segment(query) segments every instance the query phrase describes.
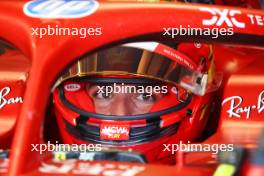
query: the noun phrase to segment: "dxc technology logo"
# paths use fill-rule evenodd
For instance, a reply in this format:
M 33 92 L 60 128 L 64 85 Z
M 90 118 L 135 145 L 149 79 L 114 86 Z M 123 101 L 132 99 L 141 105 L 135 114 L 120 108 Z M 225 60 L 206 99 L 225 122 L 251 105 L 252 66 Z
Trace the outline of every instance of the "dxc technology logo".
M 199 11 L 203 11 L 211 13 L 212 17 L 209 19 L 203 20 L 203 25 L 207 25 L 208 26 L 213 25 L 220 26 L 225 23 L 226 23 L 228 27 L 232 27 L 235 26 L 239 28 L 245 28 L 245 23 L 237 21 L 238 20 L 234 17 L 237 15 L 241 14 L 241 11 L 237 10 L 233 10 L 225 9 L 221 10 L 216 8 L 211 8 L 203 7 L 199 9 L 201 10 Z

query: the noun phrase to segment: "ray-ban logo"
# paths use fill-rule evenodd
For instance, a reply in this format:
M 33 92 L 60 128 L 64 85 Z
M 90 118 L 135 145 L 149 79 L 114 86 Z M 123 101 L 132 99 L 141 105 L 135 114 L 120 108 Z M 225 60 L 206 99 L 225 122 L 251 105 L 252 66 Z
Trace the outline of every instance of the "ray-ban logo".
M 23 103 L 22 97 L 8 97 L 9 93 L 10 95 L 11 89 L 10 87 L 5 87 L 1 89 L 0 90 L 0 109 L 4 108 L 7 105 L 21 103 Z
M 243 105 L 244 100 L 243 99 L 241 96 L 234 96 L 226 98 L 222 103 L 222 105 L 223 105 L 229 102 L 230 106 L 228 110 L 226 111 L 231 119 L 232 117 L 241 118 L 242 116 L 242 114 L 246 114 L 246 118 L 249 119 L 251 116 L 252 111 L 256 110 L 259 114 L 263 112 L 264 110 L 264 89 L 259 95 L 257 99 L 256 100 L 256 104 L 249 105 L 247 106 Z

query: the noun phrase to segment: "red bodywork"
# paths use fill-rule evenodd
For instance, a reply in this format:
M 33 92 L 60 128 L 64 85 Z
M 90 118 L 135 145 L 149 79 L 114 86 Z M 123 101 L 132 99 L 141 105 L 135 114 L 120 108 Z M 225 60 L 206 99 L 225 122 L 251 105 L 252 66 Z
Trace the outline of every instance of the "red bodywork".
M 10 175 L 47 175 L 40 168 L 43 162 L 60 167 L 67 164 L 70 169 L 63 175 L 71 175 L 75 174 L 74 168 L 80 168 L 81 163 L 103 165 L 101 170 L 95 173 L 86 171 L 87 175 L 107 175 L 112 170 L 126 170 L 121 166 L 125 164 L 127 168 L 137 167 L 144 168 L 136 175 L 185 175 L 198 176 L 213 175 L 218 164 L 215 156 L 208 152 L 188 153 L 176 153 L 177 161 L 176 166 L 172 166 L 110 162 L 70 162 L 54 163 L 50 158 L 35 152 L 31 152 L 31 144 L 43 143 L 43 126 L 47 111 L 51 88 L 61 71 L 78 57 L 86 53 L 108 45 L 133 41 L 153 40 L 198 41 L 214 43 L 216 69 L 224 74 L 222 85 L 217 93 L 219 101 L 218 114 L 211 115 L 209 128 L 215 129 L 215 133 L 203 142 L 213 144 L 237 144 L 249 149 L 255 148 L 260 132 L 264 126 L 264 110 L 260 109 L 264 105 L 263 101 L 264 97 L 264 71 L 263 49 L 264 41 L 264 27 L 262 23 L 256 23 L 247 15 L 259 16 L 264 20 L 264 12 L 260 10 L 246 9 L 223 6 L 194 5 L 177 3 L 133 3 L 101 2 L 97 11 L 87 17 L 72 19 L 56 19 L 50 20 L 27 17 L 23 12 L 24 1 L 0 1 L 0 38 L 11 43 L 24 54 L 25 58 L 16 58 L 16 52 L 9 56 L 2 55 L 0 59 L 0 89 L 9 86 L 12 90 L 7 98 L 18 97 L 23 97 L 23 106 L 21 103 L 11 104 L 0 109 L 0 148 L 11 148 L 11 155 L 9 164 L 5 161 L 0 162 L 0 166 L 9 165 L 8 170 L 2 168 L 1 172 Z M 234 16 L 236 20 L 245 24 L 244 28 L 233 26 L 235 35 L 229 37 L 221 36 L 215 39 L 208 37 L 199 38 L 187 35 L 175 38 L 166 37 L 162 35 L 165 28 L 179 27 L 178 25 L 204 28 L 202 21 L 206 19 L 211 19 L 212 15 L 207 11 L 201 11 L 204 7 L 222 10 L 237 10 L 241 13 Z M 31 35 L 31 27 L 45 27 L 58 24 L 62 27 L 101 27 L 104 35 L 96 36 L 91 36 L 85 39 L 68 36 L 59 36 L 53 37 L 45 36 L 41 39 Z M 255 166 L 246 161 L 243 166 L 242 175 L 248 175 L 261 176 L 264 172 L 264 166 Z M 239 103 L 239 98 L 234 101 L 236 106 L 232 110 L 235 114 L 231 113 L 232 96 L 240 96 L 244 100 Z M 226 22 L 219 25 L 214 24 L 206 27 L 213 28 L 228 27 Z M 244 107 L 251 107 L 250 112 L 241 112 Z M 52 175 L 59 175 L 54 171 Z M 122 175 L 119 171 L 117 175 Z

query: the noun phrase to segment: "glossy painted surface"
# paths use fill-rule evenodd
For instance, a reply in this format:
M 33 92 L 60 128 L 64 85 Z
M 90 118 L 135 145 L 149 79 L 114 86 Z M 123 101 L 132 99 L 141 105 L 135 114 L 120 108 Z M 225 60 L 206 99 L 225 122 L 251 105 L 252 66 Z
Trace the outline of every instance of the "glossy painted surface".
M 212 15 L 205 11 L 200 11 L 200 7 L 211 7 L 203 5 L 192 5 L 163 3 L 159 4 L 145 3 L 117 3 L 101 2 L 98 10 L 90 16 L 74 19 L 62 19 L 50 20 L 27 17 L 23 12 L 23 2 L 0 1 L 0 37 L 10 42 L 21 51 L 30 61 L 30 68 L 25 91 L 23 105 L 18 117 L 12 147 L 8 175 L 41 175 L 38 168 L 43 157 L 35 152 L 31 152 L 31 144 L 43 142 L 42 128 L 51 87 L 61 71 L 78 57 L 88 52 L 112 43 L 129 41 L 163 39 L 178 40 L 193 40 L 198 39 L 191 36 L 171 39 L 163 36 L 164 28 L 181 26 L 204 27 L 202 23 L 203 19 L 211 19 Z M 222 71 L 224 75 L 223 85 L 219 91 L 219 113 L 210 118 L 220 118 L 218 130 L 206 143 L 231 143 L 242 144 L 246 147 L 254 146 L 258 137 L 262 124 L 257 122 L 264 120 L 264 111 L 258 111 L 254 107 L 248 117 L 244 113 L 239 117 L 230 117 L 227 112 L 230 108 L 230 104 L 224 104 L 221 109 L 221 102 L 225 99 L 232 96 L 243 96 L 243 104 L 238 105 L 242 107 L 257 105 L 258 99 L 264 89 L 263 72 L 264 61 L 263 56 L 263 49 L 251 49 L 240 47 L 232 47 L 215 44 L 215 57 L 217 64 L 217 70 Z M 212 175 L 216 166 L 216 161 L 210 153 L 188 153 L 181 166 L 167 166 L 145 165 L 146 169 L 137 175 Z M 245 28 L 234 27 L 235 36 L 229 38 L 221 37 L 212 40 L 209 36 L 204 39 L 212 42 L 220 42 L 246 44 L 264 46 L 264 30 L 263 25 L 252 23 L 248 15 L 252 15 L 264 17 L 264 11 L 258 10 L 215 6 L 221 10 L 238 10 L 242 14 L 236 14 L 236 20 L 245 23 Z M 36 36 L 32 36 L 32 27 L 47 27 L 48 24 L 52 26 L 58 25 L 62 27 L 101 27 L 104 35 L 96 36 L 90 36 L 85 39 L 68 36 L 45 36 L 41 39 Z M 208 28 L 219 27 L 228 27 L 225 22 L 220 26 L 212 25 Z M 216 123 L 212 119 L 212 126 Z M 14 78 L 13 83 L 19 80 Z M 0 131 L 0 140 L 2 135 Z

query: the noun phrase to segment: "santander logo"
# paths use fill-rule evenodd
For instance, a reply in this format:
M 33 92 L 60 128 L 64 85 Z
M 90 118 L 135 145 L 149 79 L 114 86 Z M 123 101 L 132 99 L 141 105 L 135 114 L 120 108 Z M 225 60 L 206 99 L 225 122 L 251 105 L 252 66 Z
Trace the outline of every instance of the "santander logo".
M 100 137 L 101 139 L 112 140 L 128 140 L 129 138 L 129 126 L 127 125 L 118 125 L 106 124 L 102 124 L 100 128 Z

